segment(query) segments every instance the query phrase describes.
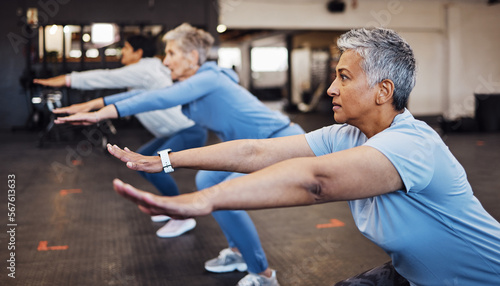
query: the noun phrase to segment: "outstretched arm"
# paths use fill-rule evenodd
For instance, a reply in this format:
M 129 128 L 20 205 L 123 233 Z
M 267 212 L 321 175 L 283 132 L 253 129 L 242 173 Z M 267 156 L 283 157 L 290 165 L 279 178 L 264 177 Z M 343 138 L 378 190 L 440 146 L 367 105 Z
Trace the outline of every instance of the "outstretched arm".
M 257 139 L 237 140 L 225 142 L 204 147 L 191 149 L 170 153 L 169 157 L 173 168 L 185 168 L 211 170 L 218 170 L 245 173 L 250 173 L 284 160 L 297 157 L 308 157 L 315 156 L 307 143 L 304 135 L 296 135 L 294 136 L 266 139 Z M 159 156 L 144 156 L 131 151 L 127 148 L 121 149 L 117 146 L 108 145 L 108 151 L 114 156 L 126 163 L 127 167 L 131 169 L 152 173 L 159 172 L 163 170 Z
M 142 211 L 151 215 L 165 214 L 177 217 L 188 217 L 204 215 L 216 210 L 237 209 L 257 209 L 296 206 L 300 206 L 333 201 L 350 200 L 371 197 L 403 189 L 403 184 L 399 174 L 392 164 L 384 155 L 374 148 L 366 146 L 361 146 L 355 148 L 318 157 L 298 158 L 283 161 L 246 176 L 236 178 L 198 192 L 172 197 L 163 197 L 144 192 L 124 183 L 119 180 L 114 180 L 114 188 L 116 192 L 139 205 Z

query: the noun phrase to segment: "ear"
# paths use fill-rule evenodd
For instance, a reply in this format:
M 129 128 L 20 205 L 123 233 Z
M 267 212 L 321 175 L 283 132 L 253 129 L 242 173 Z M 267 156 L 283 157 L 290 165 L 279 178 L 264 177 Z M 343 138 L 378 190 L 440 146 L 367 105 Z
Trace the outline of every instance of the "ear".
M 143 55 L 143 49 L 139 49 L 141 48 L 138 49 L 134 51 L 133 50 L 133 55 L 136 60 L 137 61 L 141 59 Z
M 376 102 L 379 106 L 388 102 L 392 102 L 392 100 L 394 92 L 394 84 L 392 80 L 388 79 L 385 79 L 379 83 L 378 84 L 379 90 L 376 98 Z
M 188 57 L 190 61 L 190 65 L 191 64 L 195 66 L 198 66 L 199 60 L 199 54 L 197 50 L 191 50 L 193 51 L 189 52 Z

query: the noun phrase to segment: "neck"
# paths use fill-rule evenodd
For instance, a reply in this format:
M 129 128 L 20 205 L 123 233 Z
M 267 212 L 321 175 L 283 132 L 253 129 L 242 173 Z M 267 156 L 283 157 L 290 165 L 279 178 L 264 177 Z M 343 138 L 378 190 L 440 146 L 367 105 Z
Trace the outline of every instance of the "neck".
M 379 113 L 378 116 L 368 117 L 362 122 L 352 124 L 360 129 L 367 138 L 370 138 L 386 129 L 390 127 L 396 116 L 404 112 L 404 110 L 398 111 L 391 109 L 390 111 L 386 110 Z
M 181 77 L 179 77 L 178 81 L 182 81 L 187 79 L 195 74 L 196 74 L 196 73 L 200 67 L 198 66 L 193 66 L 195 67 L 191 68 L 185 72 L 185 74 Z
M 126 66 L 138 63 L 142 58 L 140 58 L 138 59 L 129 61 L 128 63 L 124 64 Z

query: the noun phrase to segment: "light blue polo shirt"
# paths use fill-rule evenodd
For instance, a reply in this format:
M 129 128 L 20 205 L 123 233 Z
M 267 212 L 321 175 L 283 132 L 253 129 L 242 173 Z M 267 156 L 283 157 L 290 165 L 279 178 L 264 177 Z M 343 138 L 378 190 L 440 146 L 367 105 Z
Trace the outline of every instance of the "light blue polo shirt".
M 306 138 L 314 153 L 319 156 L 363 145 L 375 148 L 384 154 L 393 164 L 402 178 L 405 189 L 383 195 L 348 202 L 358 229 L 367 237 L 389 254 L 397 271 L 414 285 L 500 285 L 500 224 L 486 212 L 473 193 L 464 169 L 452 154 L 436 132 L 425 123 L 414 118 L 406 109 L 402 114 L 396 116 L 391 126 L 368 140 L 357 128 L 346 124 L 329 126 L 306 134 Z

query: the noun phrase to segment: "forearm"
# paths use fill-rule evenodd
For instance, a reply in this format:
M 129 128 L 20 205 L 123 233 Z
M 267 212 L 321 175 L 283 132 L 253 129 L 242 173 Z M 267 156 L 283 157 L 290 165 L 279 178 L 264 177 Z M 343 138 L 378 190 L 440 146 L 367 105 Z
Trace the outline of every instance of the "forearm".
M 256 171 L 281 161 L 296 157 L 314 156 L 307 144 L 303 135 L 268 139 L 251 139 L 230 141 L 199 148 L 186 150 L 172 153 L 171 160 L 173 167 L 209 170 L 218 170 L 244 173 L 248 173 Z
M 105 105 L 102 97 L 101 97 L 99 98 L 98 98 L 91 100 L 87 102 L 86 103 L 88 110 L 98 110 L 104 107 L 105 107 Z
M 326 201 L 322 194 L 320 187 L 320 180 L 315 176 L 313 166 L 308 167 L 310 161 L 304 158 L 297 158 L 276 164 L 260 171 L 230 180 L 200 192 L 197 196 L 197 202 L 206 203 L 212 211 L 230 209 L 246 209 L 244 210 L 309 205 Z
M 107 119 L 114 119 L 119 117 L 119 115 L 114 105 L 108 105 L 94 112 L 96 117 L 97 117 L 99 122 L 100 121 Z
M 203 147 L 184 150 L 172 153 L 170 157 L 173 168 L 188 168 L 195 169 L 229 171 L 243 173 L 248 173 L 263 168 L 256 159 L 258 151 L 259 153 L 257 140 L 235 140 L 207 146 Z

